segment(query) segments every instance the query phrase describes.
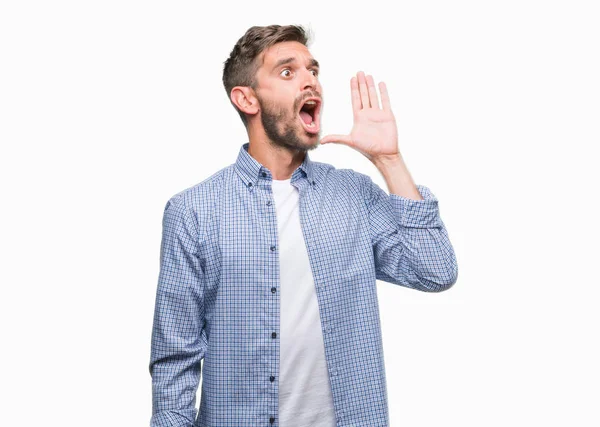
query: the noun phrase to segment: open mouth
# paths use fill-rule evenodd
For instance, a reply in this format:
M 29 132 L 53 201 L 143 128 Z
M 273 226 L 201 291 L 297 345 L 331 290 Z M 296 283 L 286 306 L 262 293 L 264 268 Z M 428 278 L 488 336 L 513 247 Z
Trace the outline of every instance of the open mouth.
M 313 134 L 317 134 L 320 128 L 320 124 L 319 115 L 321 107 L 321 100 L 318 98 L 309 98 L 305 100 L 299 111 L 299 118 L 302 125 L 306 131 Z

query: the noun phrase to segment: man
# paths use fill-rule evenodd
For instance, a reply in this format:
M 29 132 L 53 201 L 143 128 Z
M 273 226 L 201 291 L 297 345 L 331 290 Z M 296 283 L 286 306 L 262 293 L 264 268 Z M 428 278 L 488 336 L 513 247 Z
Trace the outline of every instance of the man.
M 152 426 L 179 426 L 242 427 L 275 425 L 284 427 L 389 426 L 386 381 L 375 279 L 427 292 L 445 291 L 455 283 L 458 274 L 455 255 L 439 213 L 437 199 L 426 186 L 415 186 L 398 150 L 397 131 L 385 84 L 380 82 L 381 108 L 372 76 L 359 72 L 350 82 L 355 124 L 350 135 L 330 135 L 320 139 L 323 93 L 319 80 L 319 65 L 307 49 L 309 37 L 301 26 L 251 27 L 237 43 L 224 67 L 223 82 L 228 95 L 247 129 L 249 141 L 241 146 L 236 162 L 194 186 L 174 195 L 167 203 L 164 214 L 160 270 L 153 327 L 150 368 L 153 397 Z M 329 142 L 346 144 L 366 156 L 383 174 L 390 192 L 389 196 L 366 175 L 309 159 L 308 151 Z M 199 412 L 196 418 L 195 400 L 201 372 L 203 377 Z

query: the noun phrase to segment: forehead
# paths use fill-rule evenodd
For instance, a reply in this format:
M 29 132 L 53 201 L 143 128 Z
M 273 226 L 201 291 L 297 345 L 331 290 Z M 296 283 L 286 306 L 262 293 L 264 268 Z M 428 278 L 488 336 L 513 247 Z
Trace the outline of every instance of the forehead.
M 262 68 L 269 69 L 273 67 L 280 60 L 292 57 L 301 62 L 307 62 L 313 59 L 312 55 L 306 46 L 299 42 L 293 41 L 287 41 L 285 42 L 281 42 L 274 45 L 263 51 L 262 58 Z

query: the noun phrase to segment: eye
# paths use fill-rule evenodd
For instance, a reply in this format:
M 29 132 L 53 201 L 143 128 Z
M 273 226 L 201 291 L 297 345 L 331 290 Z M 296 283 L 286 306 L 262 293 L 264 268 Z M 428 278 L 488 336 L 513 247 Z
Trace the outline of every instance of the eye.
M 316 69 L 311 70 L 314 71 L 314 75 L 317 76 L 319 75 L 319 71 Z
M 285 71 L 291 72 L 290 69 L 287 68 L 283 70 L 282 71 L 280 74 L 280 75 L 285 72 L 287 72 Z

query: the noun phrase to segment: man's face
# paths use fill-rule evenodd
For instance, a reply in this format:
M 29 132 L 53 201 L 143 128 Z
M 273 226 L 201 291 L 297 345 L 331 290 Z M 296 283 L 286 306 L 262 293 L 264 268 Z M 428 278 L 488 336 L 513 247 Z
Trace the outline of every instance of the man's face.
M 264 51 L 264 62 L 259 69 L 256 75 L 258 86 L 255 92 L 260 104 L 260 117 L 266 135 L 276 145 L 302 151 L 308 151 L 317 147 L 320 139 L 320 115 L 322 104 L 322 92 L 318 77 L 319 70 L 318 65 L 304 45 L 298 42 L 281 42 Z M 305 104 L 306 100 L 314 98 L 315 105 Z M 305 121 L 312 122 L 312 125 L 306 124 Z

